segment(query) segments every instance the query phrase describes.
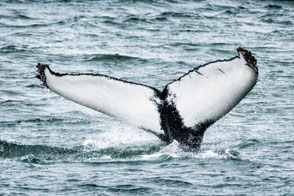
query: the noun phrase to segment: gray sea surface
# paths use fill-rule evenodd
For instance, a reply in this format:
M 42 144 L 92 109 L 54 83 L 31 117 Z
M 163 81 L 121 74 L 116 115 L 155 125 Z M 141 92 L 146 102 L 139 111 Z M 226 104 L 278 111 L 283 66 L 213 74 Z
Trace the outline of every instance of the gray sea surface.
M 0 5 L 0 195 L 294 195 L 294 23 L 294 1 L 247 1 L 223 0 L 193 1 L 172 0 L 168 1 L 103 0 L 99 1 L 83 0 L 1 0 Z M 228 59 L 237 55 L 236 49 L 240 46 L 250 50 L 257 59 L 259 68 L 259 79 L 256 86 L 236 108 L 206 131 L 201 149 L 198 153 L 184 152 L 176 142 L 166 145 L 153 135 L 130 125 L 64 99 L 41 86 L 38 79 L 35 65 L 39 62 L 49 64 L 54 71 L 65 73 L 99 73 L 138 83 L 146 84 L 161 89 L 168 83 L 196 67 L 211 61 Z

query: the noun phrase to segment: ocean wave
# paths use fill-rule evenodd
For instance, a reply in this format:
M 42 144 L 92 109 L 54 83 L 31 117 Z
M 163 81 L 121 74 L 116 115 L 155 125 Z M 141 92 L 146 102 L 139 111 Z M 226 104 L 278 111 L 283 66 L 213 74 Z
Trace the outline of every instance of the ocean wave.
M 132 23 L 150 23 L 152 22 L 148 21 L 148 19 L 144 17 L 139 17 L 134 15 L 130 15 L 132 16 L 128 16 L 125 20 L 124 18 L 123 22 Z
M 163 162 L 172 159 L 200 159 L 222 159 L 241 160 L 240 153 L 237 151 L 229 149 L 213 150 L 201 150 L 198 152 L 188 152 L 185 150 L 176 142 L 166 146 L 163 144 L 156 144 L 152 143 L 140 145 L 122 145 L 97 149 L 90 149 L 83 146 L 76 146 L 72 148 L 54 147 L 43 145 L 30 145 L 17 143 L 12 141 L 0 140 L 0 157 L 6 159 L 14 159 L 31 163 L 44 164 L 58 162 L 80 162 L 92 164 L 100 164 L 113 162 Z
M 16 23 L 8 21 L 6 21 L 1 24 L 3 27 L 10 28 L 24 29 L 25 28 L 33 28 L 46 27 L 55 25 L 60 26 L 60 25 L 64 25 L 66 24 L 66 20 L 61 20 L 57 21 L 47 22 L 42 22 L 26 23 Z
M 103 161 L 101 162 L 110 161 L 115 161 L 112 159 L 119 159 L 119 160 L 132 158 L 140 156 L 146 154 L 151 154 L 158 151 L 162 147 L 160 146 L 152 145 L 132 146 L 106 147 L 108 148 L 94 149 L 85 148 L 82 146 L 77 146 L 72 148 L 54 147 L 43 145 L 31 145 L 23 144 L 11 141 L 0 140 L 0 158 L 12 158 L 27 162 L 44 163 L 65 161 L 68 162 L 95 162 Z
M 270 9 L 282 9 L 283 7 L 279 5 L 272 4 L 268 4 L 270 5 L 265 6 L 265 8 Z
M 189 18 L 193 17 L 194 18 L 198 16 L 198 15 L 194 13 L 182 12 L 172 12 L 168 11 L 170 12 L 164 12 L 160 14 L 160 17 L 167 17 L 182 18 Z
M 242 149 L 251 148 L 254 146 L 255 146 L 261 143 L 259 140 L 255 139 L 251 139 L 243 141 L 242 142 L 234 146 L 234 148 Z
M 2 53 L 6 53 L 21 52 L 26 52 L 26 48 L 24 47 L 11 44 L 12 45 L 7 45 L 0 48 L 0 52 Z
M 41 158 L 47 160 L 52 159 L 49 157 L 58 157 L 62 156 L 66 154 L 73 154 L 77 152 L 76 150 L 64 148 L 56 147 L 51 147 L 43 145 L 26 145 L 15 142 L 9 142 L 4 140 L 0 140 L 0 157 L 5 158 L 13 158 L 17 157 L 21 158 L 29 156 L 30 157 L 43 157 Z
M 98 54 L 94 55 L 88 55 L 84 56 L 85 61 L 107 61 L 107 62 L 112 61 L 116 62 L 119 61 L 119 62 L 124 61 L 138 61 L 143 62 L 147 61 L 147 59 L 143 59 L 139 57 L 134 57 L 125 55 L 115 54 Z
M 39 118 L 25 119 L 21 120 L 9 121 L 0 121 L 0 123 L 7 124 L 13 124 L 28 123 L 47 123 L 45 122 L 51 123 L 62 122 L 65 120 L 61 118 L 54 118 L 50 117 L 52 118 Z

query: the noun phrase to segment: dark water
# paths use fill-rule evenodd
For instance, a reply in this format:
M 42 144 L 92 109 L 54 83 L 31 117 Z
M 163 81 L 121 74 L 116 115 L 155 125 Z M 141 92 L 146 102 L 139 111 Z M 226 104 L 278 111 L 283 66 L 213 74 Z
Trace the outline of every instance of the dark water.
M 0 2 L 0 195 L 183 195 L 294 195 L 294 189 L 294 68 L 294 1 L 231 1 L 227 0 L 191 1 L 172 0 L 168 1 L 101 1 L 47 0 L 39 1 L 17 0 L 6 0 Z M 51 64 L 52 69 L 61 72 L 95 72 L 150 85 L 160 89 L 169 82 L 197 66 L 213 60 L 231 58 L 237 54 L 235 49 L 240 46 L 250 49 L 258 61 L 260 76 L 256 87 L 237 107 L 224 118 L 207 130 L 201 150 L 197 153 L 183 152 L 176 143 L 166 146 L 155 137 L 139 129 L 68 101 L 40 86 L 40 82 L 35 77 L 35 65 L 39 62 Z

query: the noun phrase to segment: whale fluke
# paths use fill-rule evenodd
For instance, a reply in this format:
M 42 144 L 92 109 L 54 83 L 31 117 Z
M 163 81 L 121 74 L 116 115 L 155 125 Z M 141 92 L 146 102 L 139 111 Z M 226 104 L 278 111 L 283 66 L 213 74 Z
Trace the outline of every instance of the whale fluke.
M 250 52 L 242 48 L 237 48 L 238 56 L 232 58 L 227 60 L 220 60 L 208 63 L 193 69 L 183 76 L 166 85 L 162 91 L 149 86 L 121 80 L 117 78 L 99 74 L 84 73 L 80 74 L 62 74 L 52 71 L 48 65 L 40 64 L 37 65 L 39 75 L 36 77 L 41 80 L 43 85 L 58 94 L 70 100 L 98 111 L 125 121 L 157 135 L 160 139 L 168 143 L 176 140 L 184 146 L 190 149 L 196 149 L 200 147 L 205 130 L 211 125 L 230 111 L 247 95 L 257 82 L 258 74 L 258 70 L 255 59 Z

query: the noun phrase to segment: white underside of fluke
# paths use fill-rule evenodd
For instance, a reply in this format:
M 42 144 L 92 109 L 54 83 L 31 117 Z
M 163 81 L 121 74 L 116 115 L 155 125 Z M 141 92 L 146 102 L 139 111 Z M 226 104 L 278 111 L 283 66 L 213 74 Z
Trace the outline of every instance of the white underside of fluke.
M 160 119 L 156 101 L 157 103 L 161 100 L 155 98 L 155 91 L 151 88 L 131 83 L 120 81 L 106 76 L 94 75 L 68 75 L 58 76 L 51 73 L 46 67 L 45 71 L 47 87 L 56 93 L 70 100 L 108 115 L 118 118 L 134 125 L 140 127 L 154 131 L 157 133 L 163 133 L 160 124 Z
M 241 54 L 241 58 L 237 57 L 227 61 L 219 61 L 208 64 L 188 73 L 188 74 L 167 86 L 169 93 L 168 100 L 174 104 L 183 120 L 186 127 L 193 127 L 201 123 L 208 121 L 214 122 L 219 119 L 227 113 L 241 101 L 253 87 L 255 85 L 257 78 L 257 73 L 250 67 L 246 63 L 246 62 Z

